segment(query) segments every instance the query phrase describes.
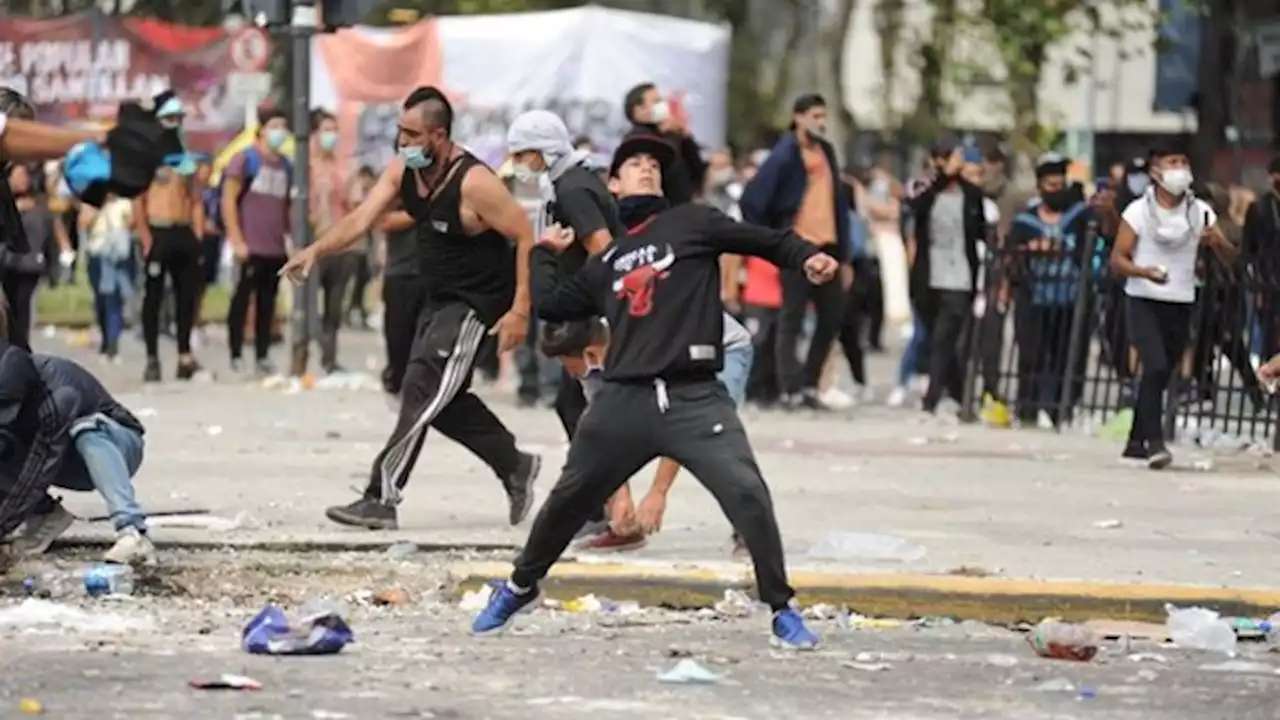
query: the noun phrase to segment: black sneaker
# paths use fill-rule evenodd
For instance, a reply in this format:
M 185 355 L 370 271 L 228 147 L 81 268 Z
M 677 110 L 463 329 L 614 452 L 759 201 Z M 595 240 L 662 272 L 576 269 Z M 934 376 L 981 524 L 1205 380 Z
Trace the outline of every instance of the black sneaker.
M 1173 460 L 1172 456 L 1167 449 L 1160 447 L 1151 450 L 1147 459 L 1147 467 L 1154 470 L 1160 470 L 1169 466 Z
M 161 382 L 162 378 L 161 371 L 161 367 L 158 358 L 153 357 L 149 357 L 146 362 L 143 380 L 146 383 L 156 383 Z
M 325 512 L 326 517 L 336 523 L 349 526 L 362 527 L 373 530 L 394 530 L 398 528 L 397 515 L 395 507 L 381 502 L 373 498 L 364 497 L 346 506 L 335 506 L 328 508 Z
M 539 472 L 541 464 L 540 456 L 521 452 L 517 472 L 503 482 L 509 500 L 509 522 L 512 526 L 517 525 L 525 519 L 533 506 L 534 500 L 533 486 Z
M 1123 451 L 1121 460 L 1123 464 L 1140 465 L 1146 465 L 1149 459 L 1149 454 L 1145 446 L 1140 443 L 1131 443 L 1126 445 Z
M 192 379 L 202 370 L 202 366 L 194 359 L 184 363 L 180 362 L 177 369 L 176 376 L 178 380 L 187 381 Z

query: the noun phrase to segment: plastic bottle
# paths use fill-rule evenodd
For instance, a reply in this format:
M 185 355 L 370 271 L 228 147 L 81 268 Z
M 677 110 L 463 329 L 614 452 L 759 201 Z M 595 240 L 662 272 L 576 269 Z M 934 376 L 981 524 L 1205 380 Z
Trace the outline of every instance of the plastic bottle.
M 73 570 L 52 569 L 44 571 L 29 577 L 24 581 L 24 587 L 29 594 L 56 599 L 87 595 L 95 597 L 105 595 L 132 595 L 134 588 L 134 575 L 132 567 L 125 565 L 102 564 Z
M 1027 636 L 1027 641 L 1039 656 L 1044 657 L 1085 662 L 1091 660 L 1098 653 L 1099 643 L 1097 635 L 1091 630 L 1081 625 L 1047 620 L 1038 624 Z
M 1235 632 L 1229 623 L 1221 618 L 1217 612 L 1200 607 L 1182 608 L 1166 605 L 1167 618 L 1166 625 L 1170 637 L 1176 645 L 1183 648 L 1214 651 L 1230 654 L 1235 654 L 1237 640 Z

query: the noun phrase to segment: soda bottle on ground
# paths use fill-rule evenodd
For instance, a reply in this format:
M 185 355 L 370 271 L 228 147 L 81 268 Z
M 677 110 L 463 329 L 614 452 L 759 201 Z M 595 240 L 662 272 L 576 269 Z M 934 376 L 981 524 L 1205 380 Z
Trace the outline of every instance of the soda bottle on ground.
M 1099 648 L 1099 640 L 1095 633 L 1082 625 L 1047 620 L 1040 623 L 1027 634 L 1027 641 L 1039 656 L 1049 658 L 1086 662 L 1093 659 Z
M 54 599 L 62 599 L 86 595 L 95 597 L 106 595 L 132 595 L 134 588 L 134 576 L 132 567 L 125 565 L 102 564 L 70 570 L 58 569 L 49 569 L 27 578 L 24 582 L 24 587 L 29 595 Z

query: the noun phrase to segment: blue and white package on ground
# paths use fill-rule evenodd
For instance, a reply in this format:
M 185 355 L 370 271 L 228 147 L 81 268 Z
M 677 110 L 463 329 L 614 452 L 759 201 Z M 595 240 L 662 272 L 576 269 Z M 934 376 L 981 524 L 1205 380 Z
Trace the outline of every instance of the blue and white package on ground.
M 353 632 L 340 616 L 332 612 L 312 615 L 292 624 L 279 605 L 269 604 L 246 625 L 242 634 L 242 645 L 245 651 L 252 654 L 279 655 L 318 655 L 337 654 L 346 645 L 354 641 Z

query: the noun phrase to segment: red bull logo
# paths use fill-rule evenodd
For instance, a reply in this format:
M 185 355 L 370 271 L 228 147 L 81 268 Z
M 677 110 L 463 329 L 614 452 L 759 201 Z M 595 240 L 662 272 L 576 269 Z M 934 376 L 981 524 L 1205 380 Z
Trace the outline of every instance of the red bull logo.
M 617 297 L 627 301 L 629 314 L 633 317 L 643 317 L 649 315 L 653 308 L 653 294 L 658 280 L 666 277 L 675 260 L 675 255 L 668 246 L 666 255 L 651 264 L 631 270 L 613 282 L 613 289 Z

